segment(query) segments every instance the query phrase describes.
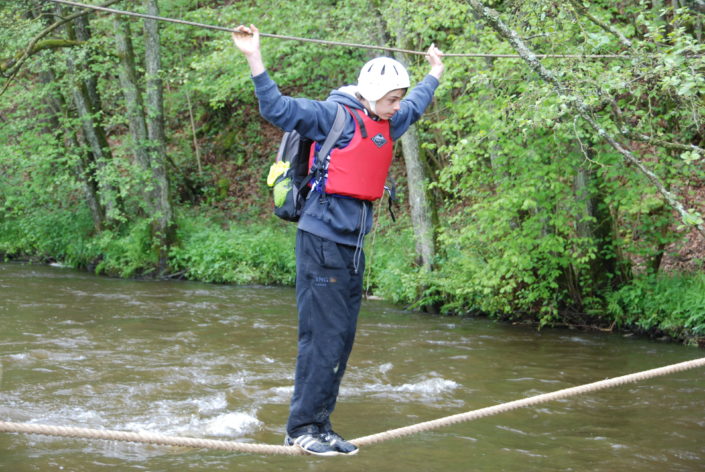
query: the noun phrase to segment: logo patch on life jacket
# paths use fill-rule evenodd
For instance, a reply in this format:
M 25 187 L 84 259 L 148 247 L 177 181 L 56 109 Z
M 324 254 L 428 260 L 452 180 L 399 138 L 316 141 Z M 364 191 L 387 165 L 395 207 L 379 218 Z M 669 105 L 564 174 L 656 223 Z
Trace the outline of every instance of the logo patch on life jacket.
M 379 148 L 381 148 L 385 143 L 386 145 L 387 141 L 385 137 L 380 133 L 379 133 L 372 138 L 371 137 L 372 142 Z

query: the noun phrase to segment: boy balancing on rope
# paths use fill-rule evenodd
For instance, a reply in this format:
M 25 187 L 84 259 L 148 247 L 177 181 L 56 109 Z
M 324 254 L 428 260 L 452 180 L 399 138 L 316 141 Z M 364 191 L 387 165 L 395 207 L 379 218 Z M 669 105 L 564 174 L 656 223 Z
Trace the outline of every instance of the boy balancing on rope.
M 353 344 L 362 295 L 362 279 L 365 263 L 363 241 L 373 222 L 372 201 L 381 198 L 393 153 L 393 143 L 420 117 L 431 101 L 444 69 L 440 52 L 433 44 L 426 55 L 431 67 L 429 74 L 406 95 L 410 83 L 408 73 L 402 64 L 388 57 L 378 57 L 366 63 L 360 71 L 357 85 L 333 90 L 325 102 L 283 96 L 265 69 L 261 55 L 258 28 L 240 25 L 233 33 L 233 41 L 248 61 L 262 117 L 285 131 L 295 130 L 301 135 L 318 143 L 324 141 L 333 124 L 339 103 L 346 108 L 346 120 L 342 134 L 334 146 L 325 178 L 313 184 L 299 221 L 296 242 L 296 292 L 299 326 L 294 392 L 291 401 L 285 444 L 297 446 L 309 453 L 324 456 L 356 453 L 358 448 L 333 431 L 330 419 Z

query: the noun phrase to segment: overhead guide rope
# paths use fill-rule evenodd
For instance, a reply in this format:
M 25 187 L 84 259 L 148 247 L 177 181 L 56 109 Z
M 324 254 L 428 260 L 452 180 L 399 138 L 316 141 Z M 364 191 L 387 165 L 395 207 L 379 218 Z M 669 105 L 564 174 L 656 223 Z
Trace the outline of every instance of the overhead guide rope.
M 45 0 L 50 2 L 82 8 L 86 8 L 109 13 L 167 22 L 232 33 L 235 28 L 212 25 L 189 21 L 133 12 L 63 0 Z M 426 51 L 419 51 L 383 46 L 362 44 L 291 36 L 259 32 L 260 36 L 278 39 L 305 42 L 344 47 L 380 50 L 392 52 L 397 52 L 414 55 L 426 55 Z M 632 55 L 610 54 L 535 54 L 536 58 L 588 59 L 632 59 Z M 521 59 L 521 55 L 515 54 L 483 53 L 444 53 L 442 57 L 492 58 Z
M 597 391 L 705 366 L 705 357 L 671 365 L 557 391 L 467 412 L 363 437 L 349 441 L 359 447 L 373 444 L 388 440 L 490 416 L 517 409 Z M 302 450 L 294 446 L 282 446 L 197 438 L 178 437 L 144 432 L 131 432 L 89 429 L 85 428 L 52 426 L 30 423 L 16 423 L 0 421 L 0 432 L 36 434 L 91 439 L 98 439 L 197 448 L 217 449 L 256 454 L 305 455 Z

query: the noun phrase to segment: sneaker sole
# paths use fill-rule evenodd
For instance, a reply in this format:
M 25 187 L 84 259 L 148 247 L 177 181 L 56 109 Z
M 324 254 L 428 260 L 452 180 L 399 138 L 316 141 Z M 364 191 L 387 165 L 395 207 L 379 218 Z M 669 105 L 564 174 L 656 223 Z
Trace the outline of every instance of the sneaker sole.
M 308 450 L 298 445 L 294 445 L 297 447 L 301 450 L 305 452 L 307 454 L 313 455 L 321 457 L 331 457 L 339 455 L 341 455 L 342 454 L 336 451 L 330 451 L 321 453 Z
M 329 457 L 336 456 L 340 454 L 339 452 L 334 450 L 323 452 L 317 452 L 307 449 L 301 444 L 295 440 L 294 445 L 303 451 L 308 454 L 314 455 L 322 457 Z M 302 441 L 306 443 L 306 440 Z

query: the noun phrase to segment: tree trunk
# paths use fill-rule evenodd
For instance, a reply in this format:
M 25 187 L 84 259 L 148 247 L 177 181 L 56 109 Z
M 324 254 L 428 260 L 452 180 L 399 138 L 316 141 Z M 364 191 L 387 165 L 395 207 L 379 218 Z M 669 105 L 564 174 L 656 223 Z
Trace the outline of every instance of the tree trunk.
M 91 74 L 88 78 L 85 79 L 86 87 L 93 113 L 96 113 L 102 110 L 102 104 L 97 87 L 97 77 L 95 74 Z M 90 40 L 92 35 L 89 25 L 88 18 L 85 16 L 77 16 L 73 22 L 75 34 L 75 38 L 82 43 Z
M 73 98 L 82 127 L 83 135 L 87 150 L 86 155 L 81 160 L 79 171 L 86 189 L 87 204 L 91 210 L 95 231 L 101 231 L 105 225 L 106 210 L 109 215 L 116 216 L 117 210 L 113 196 L 118 194 L 111 184 L 104 186 L 105 192 L 99 192 L 99 180 L 95 171 L 104 167 L 109 158 L 104 154 L 110 152 L 105 135 L 101 127 L 96 129 L 87 99 L 87 94 L 84 84 L 80 83 L 74 85 Z M 100 202 L 99 195 L 103 196 L 105 207 Z
M 95 231 L 101 231 L 106 224 L 111 225 L 118 216 L 121 210 L 119 191 L 110 182 L 100 182 L 99 173 L 107 174 L 105 170 L 112 159 L 112 155 L 104 127 L 97 117 L 102 108 L 95 75 L 90 75 L 85 79 L 78 78 L 78 72 L 73 59 L 70 55 L 67 61 L 68 72 L 74 79 L 72 96 L 81 124 L 83 139 L 74 140 L 77 144 L 80 140 L 85 143 L 87 150 L 79 166 L 79 171 L 84 183 L 87 202 L 92 214 Z M 65 23 L 65 29 L 70 39 L 81 41 L 87 41 L 91 38 L 87 17 L 78 15 L 73 22 Z
M 131 41 L 129 24 L 114 16 L 118 54 L 121 60 L 120 79 L 125 101 L 130 131 L 133 141 L 133 154 L 137 163 L 145 172 L 145 178 L 150 179 L 146 187 L 152 189 L 144 192 L 145 209 L 152 220 L 152 235 L 153 247 L 158 257 L 158 269 L 161 274 L 166 270 L 168 251 L 174 240 L 173 212 L 170 201 L 168 176 L 166 170 L 166 149 L 163 116 L 162 82 L 159 76 L 161 64 L 158 26 L 156 20 L 145 20 L 145 62 L 147 78 L 147 105 L 145 109 L 138 83 L 134 54 Z M 156 0 L 145 0 L 150 15 L 158 15 Z
M 166 141 L 164 129 L 163 108 L 163 88 L 160 76 L 161 68 L 161 61 L 158 22 L 154 20 L 145 20 L 144 24 L 145 34 L 145 58 L 147 85 L 146 95 L 147 107 L 147 129 L 152 175 L 155 187 L 154 196 L 155 213 L 154 232 L 158 246 L 160 273 L 166 269 L 168 250 L 174 241 L 175 231 L 173 224 L 173 213 L 170 200 L 170 193 L 168 177 L 166 170 Z M 155 16 L 159 15 L 157 0 L 146 0 L 147 14 Z
M 77 170 L 82 182 L 86 203 L 90 210 L 93 223 L 94 230 L 98 232 L 102 231 L 105 223 L 105 210 L 100 203 L 99 192 L 99 187 L 95 177 L 95 169 L 92 165 L 94 158 L 90 150 L 86 150 L 86 156 L 82 155 L 77 164 Z M 77 149 L 81 148 L 88 149 L 89 147 L 87 143 L 80 144 L 80 137 L 70 136 L 70 144 Z
M 128 22 L 116 15 L 113 18 L 118 58 L 120 58 L 119 78 L 125 102 L 128 124 L 132 140 L 132 151 L 136 161 L 143 170 L 147 171 L 151 170 L 150 156 L 147 150 L 147 143 L 148 137 L 142 97 L 138 84 L 135 62 L 135 58 L 131 40 L 131 30 Z M 154 207 L 150 192 L 145 192 L 144 199 L 147 211 L 152 214 Z
M 427 180 L 422 155 L 415 126 L 413 126 L 401 137 L 402 149 L 406 167 L 412 223 L 415 237 L 416 253 L 420 260 L 422 268 L 429 273 L 432 269 L 435 256 L 435 234 L 433 210 L 426 191 Z
M 412 125 L 401 138 L 403 156 L 407 172 L 407 182 L 409 189 L 409 201 L 416 248 L 416 254 L 422 268 L 427 272 L 432 271 L 436 248 L 435 240 L 436 232 L 436 226 L 434 222 L 437 221 L 436 210 L 427 192 L 428 177 L 427 172 L 428 166 L 419 145 L 416 127 Z M 380 43 L 388 43 L 390 39 L 387 28 L 377 6 L 376 16 L 378 20 L 375 24 L 377 29 L 375 35 Z M 402 48 L 405 36 L 403 31 L 396 31 L 396 45 Z M 396 53 L 397 59 L 405 59 Z
M 76 169 L 78 177 L 82 184 L 86 201 L 91 213 L 95 231 L 101 231 L 103 226 L 104 218 L 104 213 L 102 208 L 99 203 L 97 187 L 94 180 L 90 179 L 88 169 L 91 161 L 90 152 L 86 150 L 88 147 L 79 145 L 79 139 L 73 131 L 63 128 L 60 124 L 58 117 L 65 113 L 66 105 L 65 99 L 60 94 L 55 94 L 49 96 L 46 100 L 48 111 L 49 109 L 47 124 L 49 128 L 45 129 L 45 133 L 50 134 L 59 133 L 63 134 L 63 142 L 67 153 L 72 151 L 78 154 L 79 158 L 76 164 Z M 40 72 L 40 81 L 44 84 L 50 84 L 56 82 L 53 72 L 47 67 Z
M 575 199 L 579 204 L 581 211 L 576 218 L 576 232 L 580 238 L 588 238 L 594 242 L 596 249 L 594 258 L 590 260 L 590 279 L 592 287 L 583 287 L 582 294 L 593 294 L 617 287 L 627 280 L 629 271 L 626 261 L 621 257 L 615 244 L 615 221 L 608 204 L 604 200 L 600 190 L 601 185 L 593 169 L 586 165 L 581 165 L 577 168 L 573 183 Z M 586 152 L 590 152 L 589 148 Z
M 98 184 L 95 172 L 95 156 L 89 146 L 82 145 L 80 133 L 67 129 L 63 129 L 63 141 L 67 153 L 76 153 L 78 157 L 76 164 L 77 177 L 81 181 L 87 205 L 91 213 L 94 230 L 99 232 L 103 229 L 105 222 L 105 211 L 100 202 Z M 73 91 L 74 100 L 79 118 L 82 122 L 83 138 L 88 139 L 90 134 L 87 129 L 86 122 L 91 120 L 91 112 L 86 109 L 85 103 L 77 100 L 80 90 L 85 91 L 81 81 L 78 81 Z M 50 98 L 50 108 L 53 112 L 51 133 L 62 130 L 57 117 L 65 113 L 66 108 L 66 101 L 64 97 L 58 94 Z M 40 80 L 44 83 L 55 83 L 55 77 L 50 68 L 44 68 L 40 74 Z M 65 22 L 64 28 L 70 41 L 76 42 L 85 38 L 78 38 L 70 22 Z M 54 10 L 59 18 L 64 18 L 63 7 L 56 5 Z M 73 61 L 68 59 L 68 70 L 71 75 L 76 76 Z
M 416 258 L 424 273 L 429 274 L 433 271 L 436 247 L 435 241 L 436 233 L 436 219 L 435 206 L 431 203 L 427 189 L 428 178 L 427 173 L 428 165 L 424 159 L 424 155 L 419 145 L 418 134 L 415 126 L 411 126 L 401 138 L 402 152 L 406 168 L 410 210 L 415 243 Z M 391 41 L 389 31 L 377 5 L 376 8 L 376 30 L 373 35 L 378 37 L 378 42 L 387 44 Z M 400 29 L 395 34 L 397 47 L 403 47 L 405 36 L 404 31 Z M 425 311 L 437 312 L 437 307 L 429 304 L 422 307 Z M 405 62 L 403 54 L 395 53 L 396 59 Z M 427 287 L 422 285 L 418 289 L 421 294 Z

